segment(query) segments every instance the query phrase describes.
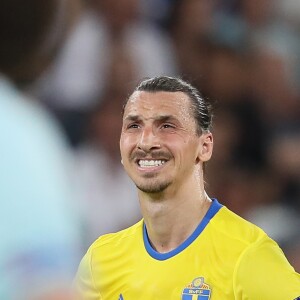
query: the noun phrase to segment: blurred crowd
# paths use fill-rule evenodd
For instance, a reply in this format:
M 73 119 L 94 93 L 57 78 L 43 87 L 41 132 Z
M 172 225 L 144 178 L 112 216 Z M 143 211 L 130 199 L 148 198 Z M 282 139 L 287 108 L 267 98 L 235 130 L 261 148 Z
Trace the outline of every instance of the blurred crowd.
M 159 75 L 180 76 L 198 87 L 204 98 L 212 102 L 215 108 L 214 127 L 214 154 L 206 169 L 207 192 L 240 215 L 262 227 L 268 234 L 278 242 L 295 268 L 300 272 L 300 54 L 300 1 L 293 0 L 87 0 L 82 3 L 80 14 L 63 48 L 51 66 L 26 92 L 38 99 L 57 120 L 69 143 L 70 153 L 73 159 L 71 176 L 77 196 L 74 200 L 74 207 L 79 213 L 84 253 L 90 243 L 101 234 L 119 230 L 132 224 L 140 218 L 139 207 L 135 188 L 124 173 L 120 160 L 118 140 L 120 135 L 122 104 L 139 79 Z

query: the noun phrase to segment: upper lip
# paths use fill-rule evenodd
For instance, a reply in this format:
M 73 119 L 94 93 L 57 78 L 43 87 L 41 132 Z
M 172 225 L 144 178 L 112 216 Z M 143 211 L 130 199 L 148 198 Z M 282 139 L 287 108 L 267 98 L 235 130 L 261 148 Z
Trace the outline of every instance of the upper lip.
M 160 158 L 146 157 L 138 157 L 140 158 L 136 158 L 135 161 L 137 163 L 141 160 L 150 160 L 148 161 L 152 160 L 154 161 L 159 160 L 165 161 L 169 160 L 165 158 Z
M 135 152 L 137 153 L 133 153 L 132 158 L 135 163 L 137 163 L 141 160 L 162 160 L 167 161 L 171 159 L 171 155 L 167 153 L 159 152 L 148 153 L 142 152 Z

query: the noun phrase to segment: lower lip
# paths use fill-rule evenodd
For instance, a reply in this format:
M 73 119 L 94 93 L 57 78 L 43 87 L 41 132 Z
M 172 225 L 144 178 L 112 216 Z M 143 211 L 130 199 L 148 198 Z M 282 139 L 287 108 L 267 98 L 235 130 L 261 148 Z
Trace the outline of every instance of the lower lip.
M 162 165 L 156 166 L 146 167 L 142 167 L 138 165 L 138 170 L 142 172 L 150 172 L 157 171 L 163 168 L 165 164 L 165 163 Z

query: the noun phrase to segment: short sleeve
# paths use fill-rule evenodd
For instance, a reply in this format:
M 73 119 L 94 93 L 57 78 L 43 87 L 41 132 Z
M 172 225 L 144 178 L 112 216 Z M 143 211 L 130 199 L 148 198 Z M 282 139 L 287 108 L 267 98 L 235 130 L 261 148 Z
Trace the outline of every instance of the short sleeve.
M 92 254 L 90 249 L 85 255 L 81 261 L 77 272 L 74 284 L 74 289 L 76 297 L 76 299 L 81 300 L 101 300 L 102 298 L 99 291 L 96 289 L 94 280 L 92 272 L 92 268 L 91 264 Z
M 292 300 L 297 299 L 300 295 L 300 276 L 289 263 L 282 251 L 274 241 L 267 237 L 266 237 L 253 245 L 249 246 L 244 252 L 240 258 L 235 270 L 234 285 L 235 299 L 239 299 L 243 300 L 250 299 L 254 300 L 258 299 L 271 300 Z

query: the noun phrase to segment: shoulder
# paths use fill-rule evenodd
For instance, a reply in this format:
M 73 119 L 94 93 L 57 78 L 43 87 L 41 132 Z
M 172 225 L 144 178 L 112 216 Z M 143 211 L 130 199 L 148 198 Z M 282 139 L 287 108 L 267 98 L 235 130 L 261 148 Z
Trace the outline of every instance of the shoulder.
M 90 247 L 88 251 L 91 255 L 97 254 L 97 253 L 102 251 L 102 248 L 106 250 L 102 252 L 109 253 L 107 250 L 110 249 L 114 249 L 114 253 L 118 248 L 120 252 L 121 251 L 126 251 L 126 247 L 131 247 L 134 243 L 143 239 L 143 220 L 141 220 L 130 227 L 115 233 L 106 234 L 99 237 Z
M 300 274 L 296 273 L 294 269 L 290 264 L 281 249 L 275 241 L 266 236 L 247 247 L 240 257 L 235 268 L 233 284 L 237 298 L 258 299 L 296 299 L 300 294 Z
M 287 260 L 284 254 L 276 242 L 269 237 L 262 229 L 239 216 L 223 206 L 211 221 L 210 231 L 211 239 L 216 243 L 220 252 L 224 256 L 227 263 L 232 260 L 234 261 L 233 280 L 234 290 L 238 299 L 244 298 L 251 299 L 285 299 L 288 294 L 292 300 L 299 295 L 300 277 L 294 270 Z M 284 287 L 281 287 L 284 280 Z
M 8 224 L 15 235 L 7 234 L 6 226 L 0 226 L 0 234 L 5 244 L 20 244 L 22 249 L 24 241 L 31 241 L 30 243 L 25 242 L 27 248 L 40 243 L 47 235 L 47 243 L 57 243 L 62 242 L 63 245 L 77 236 L 76 229 L 77 221 L 70 209 L 72 192 L 68 177 L 67 170 L 69 162 L 64 140 L 56 126 L 56 122 L 44 108 L 33 99 L 28 98 L 18 91 L 10 81 L 4 78 L 0 78 L 0 134 L 2 143 L 0 149 L 0 163 L 1 167 L 0 174 L 0 198 L 3 202 L 0 214 L 1 224 Z M 21 224 L 27 224 L 24 228 Z M 14 220 L 10 219 L 13 214 Z M 48 213 L 45 219 L 45 212 Z M 56 220 L 50 223 L 49 220 Z
M 258 241 L 263 239 L 268 238 L 266 233 L 262 229 L 250 222 L 244 219 L 233 212 L 227 208 L 228 207 L 223 206 L 216 215 L 211 221 L 211 224 L 215 232 L 219 237 L 219 238 L 224 239 L 233 244 L 240 244 L 245 247 Z

